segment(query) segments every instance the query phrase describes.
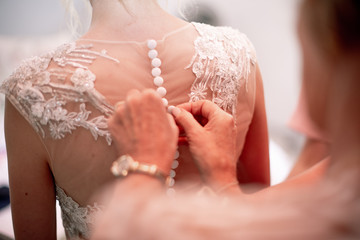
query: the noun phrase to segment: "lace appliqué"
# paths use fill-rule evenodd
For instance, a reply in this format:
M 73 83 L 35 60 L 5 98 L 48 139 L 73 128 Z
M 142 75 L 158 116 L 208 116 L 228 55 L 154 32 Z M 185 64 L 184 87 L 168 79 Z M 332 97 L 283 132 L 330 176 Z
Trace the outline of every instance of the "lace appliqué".
M 79 239 L 79 237 L 86 238 L 84 239 L 89 239 L 91 234 L 91 228 L 95 222 L 97 216 L 102 213 L 103 207 L 99 206 L 95 203 L 93 206 L 81 207 L 59 187 L 56 185 L 56 197 L 59 202 L 61 208 L 62 214 L 63 225 L 67 235 L 69 237 L 72 239 Z
M 105 137 L 109 145 L 112 141 L 107 126 L 107 119 L 113 112 L 113 107 L 107 103 L 102 95 L 94 89 L 94 82 L 96 77 L 87 67 L 98 57 L 106 58 L 112 61 L 119 63 L 117 59 L 108 56 L 106 51 L 97 52 L 91 50 L 92 44 L 78 46 L 74 43 L 63 45 L 56 50 L 40 57 L 34 57 L 24 61 L 8 79 L 1 86 L 0 91 L 5 93 L 9 99 L 15 106 L 27 119 L 31 123 L 35 130 L 45 137 L 45 132 L 42 126 L 48 126 L 50 134 L 53 139 L 59 139 L 63 138 L 77 128 L 81 127 L 90 130 L 94 138 Z M 96 117 L 90 117 L 92 111 L 86 110 L 86 103 L 90 103 L 103 114 Z M 69 112 L 65 106 L 70 102 L 74 102 L 78 104 L 78 110 Z M 71 84 L 65 84 L 65 80 L 69 75 Z M 51 60 L 55 63 L 56 67 L 49 68 Z M 68 66 L 73 68 L 64 68 Z
M 247 88 L 247 82 L 251 69 L 251 65 L 256 64 L 256 59 L 255 52 L 248 38 L 243 34 L 229 27 L 214 27 L 209 25 L 197 23 L 193 23 L 200 36 L 194 42 L 196 52 L 192 59 L 190 65 L 185 68 L 191 68 L 196 78 L 191 88 L 190 99 L 190 103 L 207 98 L 209 87 L 212 92 L 211 100 L 225 110 L 235 114 L 238 91 L 245 84 Z

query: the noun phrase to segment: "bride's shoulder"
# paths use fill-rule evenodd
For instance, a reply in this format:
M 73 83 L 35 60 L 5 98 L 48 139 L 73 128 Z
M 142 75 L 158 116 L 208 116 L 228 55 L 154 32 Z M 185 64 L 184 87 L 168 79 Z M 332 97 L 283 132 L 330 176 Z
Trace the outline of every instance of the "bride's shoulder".
M 11 96 L 19 98 L 25 97 L 28 98 L 37 95 L 35 92 L 39 91 L 44 93 L 48 93 L 53 85 L 68 85 L 68 87 L 72 87 L 79 92 L 83 92 L 94 86 L 93 85 L 93 81 L 95 80 L 95 75 L 89 70 L 89 66 L 99 57 L 108 59 L 112 61 L 118 62 L 118 60 L 108 55 L 106 50 L 94 50 L 93 44 L 81 44 L 75 42 L 65 43 L 41 55 L 28 58 L 22 61 L 21 63 L 5 81 L 3 81 L 0 87 L 0 92 L 4 93 L 7 96 Z
M 230 48 L 245 49 L 247 53 L 250 53 L 255 60 L 256 57 L 256 52 L 254 46 L 245 33 L 242 32 L 237 29 L 227 26 L 213 26 L 208 24 L 193 22 L 192 23 L 199 34 L 199 38 L 198 41 L 221 42 L 223 46 Z
M 64 57 L 69 50 L 76 44 L 73 43 L 67 43 L 61 45 L 54 49 L 40 55 L 30 57 L 23 60 L 15 69 L 10 76 L 3 81 L 0 88 L 1 92 L 6 94 L 10 94 L 14 87 L 20 84 L 21 85 L 37 84 L 48 83 L 50 80 L 50 75 L 48 71 L 47 71 L 51 62 L 54 58 L 58 58 L 58 61 L 62 57 Z
M 92 131 L 94 136 L 103 135 L 109 139 L 108 133 L 103 130 L 106 120 L 103 115 L 90 119 L 89 114 L 92 112 L 87 109 L 87 104 L 95 102 L 94 106 L 104 114 L 109 114 L 113 109 L 108 105 L 102 95 L 97 92 L 94 87 L 94 83 L 96 76 L 88 67 L 98 58 L 105 58 L 115 62 L 117 60 L 108 55 L 106 50 L 97 50 L 90 44 L 79 44 L 75 42 L 71 42 L 62 45 L 44 54 L 23 60 L 22 62 L 15 70 L 0 86 L 0 90 L 25 119 L 44 137 L 45 133 L 44 126 L 49 127 L 51 136 L 55 139 L 63 138 L 65 134 L 80 126 L 84 126 Z

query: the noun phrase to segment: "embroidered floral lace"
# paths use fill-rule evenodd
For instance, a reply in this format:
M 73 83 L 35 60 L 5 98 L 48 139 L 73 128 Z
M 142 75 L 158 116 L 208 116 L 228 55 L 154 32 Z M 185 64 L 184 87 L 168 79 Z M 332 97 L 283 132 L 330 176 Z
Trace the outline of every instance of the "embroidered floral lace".
M 82 238 L 89 239 L 90 235 L 90 231 L 89 230 L 94 223 L 96 218 L 97 214 L 101 213 L 102 208 L 95 203 L 93 206 L 81 207 L 72 198 L 67 196 L 63 189 L 57 186 L 56 187 L 56 198 L 59 202 L 60 207 L 62 212 L 63 226 L 67 234 L 71 239 Z
M 0 89 L 23 116 L 43 138 L 50 136 L 53 140 L 61 139 L 78 128 L 89 130 L 94 138 L 103 137 L 111 145 L 111 137 L 107 127 L 107 120 L 114 110 L 113 106 L 106 101 L 104 96 L 97 91 L 94 86 L 96 75 L 87 68 L 99 57 L 119 64 L 119 60 L 113 57 L 106 50 L 98 51 L 94 50 L 92 44 L 81 45 L 74 43 L 69 43 L 61 46 L 55 50 L 44 55 L 25 60 L 3 84 Z M 225 110 L 235 115 L 238 91 L 242 87 L 247 87 L 247 82 L 251 67 L 256 61 L 255 52 L 251 44 L 245 35 L 229 27 L 214 27 L 204 24 L 192 23 L 199 35 L 194 42 L 195 53 L 186 69 L 191 69 L 195 76 L 189 95 L 189 101 L 193 102 L 203 99 L 210 99 Z M 60 188 L 56 186 L 56 192 L 62 211 L 63 224 L 67 234 L 71 239 L 82 238 L 88 238 L 90 233 L 89 227 L 93 221 L 94 213 L 99 212 L 101 208 L 97 205 L 84 207 L 80 206 Z M 95 115 L 90 109 L 95 109 L 99 112 Z M 210 91 L 212 96 L 207 96 Z M 71 104 L 71 109 L 67 106 Z
M 196 77 L 191 89 L 189 96 L 192 102 L 207 98 L 207 91 L 209 87 L 212 92 L 211 100 L 225 110 L 235 114 L 236 99 L 240 88 L 244 83 L 247 84 L 248 76 L 250 72 L 252 63 L 255 64 L 256 59 L 254 50 L 246 35 L 243 34 L 229 27 L 215 28 L 209 25 L 196 23 L 195 26 L 200 35 L 194 42 L 196 53 L 193 57 L 191 64 L 187 67 L 192 67 L 192 70 Z

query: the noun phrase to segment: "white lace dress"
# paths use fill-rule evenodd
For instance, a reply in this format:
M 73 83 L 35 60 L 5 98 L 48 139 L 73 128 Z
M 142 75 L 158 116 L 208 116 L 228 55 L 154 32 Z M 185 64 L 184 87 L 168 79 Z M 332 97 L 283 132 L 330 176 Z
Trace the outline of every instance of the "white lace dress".
M 107 120 L 114 110 L 114 104 L 125 97 L 127 91 L 133 88 L 153 88 L 149 69 L 145 43 L 129 42 L 112 42 L 82 39 L 78 41 L 62 45 L 52 52 L 25 60 L 1 86 L 1 91 L 35 130 L 41 138 L 49 154 L 49 164 L 55 180 L 57 199 L 61 206 L 63 222 L 68 239 L 87 239 L 90 235 L 90 230 L 96 214 L 100 213 L 102 207 L 96 203 L 92 203 L 87 200 L 91 193 L 113 179 L 109 171 L 109 166 L 118 154 L 111 144 L 112 140 L 107 125 Z M 217 27 L 196 23 L 192 23 L 167 35 L 158 42 L 158 50 L 163 62 L 162 66 L 163 74 L 170 104 L 175 105 L 186 101 L 211 100 L 227 111 L 234 115 L 239 131 L 239 155 L 244 144 L 246 132 L 250 124 L 254 107 L 255 85 L 254 75 L 256 62 L 254 49 L 245 35 L 231 28 L 225 27 Z M 191 161 L 187 149 L 181 149 L 183 171 L 179 169 L 179 179 L 188 177 L 186 165 Z M 90 176 L 95 176 L 101 172 L 96 179 Z

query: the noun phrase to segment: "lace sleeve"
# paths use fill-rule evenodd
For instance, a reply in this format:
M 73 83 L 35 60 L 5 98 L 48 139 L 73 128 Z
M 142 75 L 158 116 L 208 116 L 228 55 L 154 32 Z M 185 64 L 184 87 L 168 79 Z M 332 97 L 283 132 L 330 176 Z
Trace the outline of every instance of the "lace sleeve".
M 42 56 L 32 58 L 25 60 L 5 82 L 1 85 L 0 90 L 43 138 L 48 131 L 52 139 L 61 139 L 74 130 L 81 127 L 89 130 L 95 139 L 100 136 L 105 138 L 110 146 L 111 138 L 107 128 L 107 117 L 111 115 L 113 111 L 113 107 L 106 102 L 105 98 L 94 88 L 95 74 L 88 68 L 99 56 L 118 63 L 119 61 L 109 56 L 105 49 L 99 52 L 92 50 L 92 45 L 81 45 L 79 46 L 74 43 L 69 43 L 61 46 L 56 50 Z M 95 115 L 88 109 L 89 105 L 99 111 Z
M 48 68 L 51 58 L 48 54 L 40 57 L 33 57 L 23 61 L 19 67 L 1 84 L 0 88 L 0 92 L 5 94 L 7 98 L 20 113 L 33 127 L 38 133 L 41 128 L 35 117 L 39 115 L 39 109 L 36 109 L 39 103 L 45 100 L 43 95 L 41 92 L 46 89 L 41 89 L 34 86 L 38 85 L 42 85 L 45 83 L 50 81 L 50 74 L 45 70 Z
M 238 94 L 241 87 L 247 88 L 247 86 L 252 67 L 256 62 L 256 54 L 253 46 L 245 34 L 229 27 L 216 27 L 204 24 L 197 23 L 193 23 L 200 36 L 194 41 L 195 53 L 191 62 L 187 68 L 191 68 L 196 77 L 191 89 L 190 98 L 191 102 L 209 98 L 223 109 L 235 115 Z

